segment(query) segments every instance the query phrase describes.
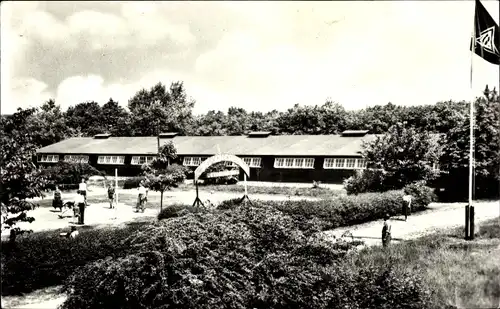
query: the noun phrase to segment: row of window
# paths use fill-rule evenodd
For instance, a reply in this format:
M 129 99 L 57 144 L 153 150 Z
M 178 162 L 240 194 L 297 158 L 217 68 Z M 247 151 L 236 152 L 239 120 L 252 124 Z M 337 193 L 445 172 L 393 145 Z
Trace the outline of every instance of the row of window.
M 100 164 L 111 164 L 109 165 L 115 164 L 119 165 L 124 164 L 125 160 L 125 156 L 99 156 L 97 163 Z M 85 155 L 64 155 L 64 162 L 77 163 L 89 163 L 89 156 Z M 132 165 L 141 165 L 147 163 L 149 163 L 156 157 L 152 156 L 133 156 L 131 162 Z M 54 163 L 59 161 L 59 155 L 41 155 L 38 162 L 50 163 Z
M 367 163 L 365 159 L 355 158 L 324 158 L 323 169 L 364 169 L 367 167 Z M 274 168 L 310 169 L 314 168 L 315 158 L 275 158 L 274 163 Z M 119 165 L 124 164 L 125 156 L 99 156 L 97 164 L 115 164 Z M 90 157 L 86 155 L 65 155 L 63 161 L 75 163 L 88 163 Z M 183 157 L 183 166 L 198 166 L 208 158 L 205 157 Z M 132 165 L 141 165 L 149 163 L 156 158 L 153 156 L 133 156 L 131 162 Z M 252 168 L 261 168 L 261 157 L 244 157 L 243 161 Z M 59 161 L 59 155 L 41 155 L 39 161 L 50 163 Z M 439 165 L 434 163 L 431 168 L 436 171 L 439 170 Z M 228 162 L 228 166 L 235 166 L 233 162 Z

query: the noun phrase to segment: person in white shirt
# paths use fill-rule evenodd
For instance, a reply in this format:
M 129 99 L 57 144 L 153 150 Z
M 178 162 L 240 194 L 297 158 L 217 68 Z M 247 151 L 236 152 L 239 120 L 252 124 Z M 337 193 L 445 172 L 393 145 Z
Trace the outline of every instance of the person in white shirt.
M 77 195 L 75 198 L 75 204 L 76 206 L 79 210 L 78 224 L 79 224 L 83 225 L 84 223 L 85 202 L 85 199 L 83 195 L 81 194 L 77 194 Z
M 145 204 L 147 200 L 147 192 L 148 192 L 144 185 L 145 184 L 141 181 L 138 188 L 138 198 L 137 203 L 136 212 L 140 212 L 138 211 L 144 212 L 145 208 Z
M 79 193 L 83 196 L 85 201 L 85 205 L 87 206 L 87 190 L 90 191 L 92 190 L 88 190 L 87 185 L 85 181 L 86 180 L 82 178 L 82 180 L 80 184 L 79 183 L 79 188 L 78 193 Z

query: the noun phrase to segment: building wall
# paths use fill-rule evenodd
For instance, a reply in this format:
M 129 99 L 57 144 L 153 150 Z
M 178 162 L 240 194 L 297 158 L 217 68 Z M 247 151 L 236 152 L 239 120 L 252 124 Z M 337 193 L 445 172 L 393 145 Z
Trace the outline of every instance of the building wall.
M 310 169 L 294 169 L 274 168 L 274 164 L 275 156 L 261 156 L 261 168 L 250 168 L 250 174 L 249 181 L 292 182 L 305 182 L 320 181 L 324 183 L 340 184 L 345 179 L 355 174 L 355 170 L 349 169 L 323 169 L 324 157 L 318 156 L 315 157 L 314 168 Z M 99 154 L 89 154 L 89 164 L 102 171 L 108 176 L 115 176 L 115 169 L 118 169 L 118 176 L 123 177 L 129 177 L 138 176 L 141 172 L 141 165 L 131 165 L 131 160 L 134 155 L 126 155 L 124 163 L 119 165 L 107 164 L 97 164 Z M 183 160 L 183 156 L 179 156 L 173 163 L 182 164 Z M 55 163 L 40 163 L 40 165 L 47 166 L 57 164 Z M 244 178 L 242 169 L 239 178 L 242 182 Z M 194 172 L 197 167 L 187 167 Z M 64 155 L 60 155 L 60 160 L 64 160 Z M 187 178 L 192 180 L 194 173 Z M 292 158 L 292 156 L 283 156 L 285 157 Z M 300 158 L 305 156 L 296 156 Z

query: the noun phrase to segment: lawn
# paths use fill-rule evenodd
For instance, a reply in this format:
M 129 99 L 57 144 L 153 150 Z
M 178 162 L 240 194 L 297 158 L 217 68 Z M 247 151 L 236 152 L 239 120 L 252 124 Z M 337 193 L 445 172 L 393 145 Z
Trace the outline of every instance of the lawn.
M 499 218 L 481 223 L 474 241 L 463 241 L 463 229 L 459 228 L 445 231 L 415 240 L 393 245 L 387 249 L 376 247 L 364 249 L 359 254 L 351 256 L 348 262 L 354 267 L 358 265 L 390 263 L 401 269 L 421 274 L 428 285 L 433 287 L 436 297 L 457 308 L 497 308 L 500 304 L 500 246 L 500 231 Z

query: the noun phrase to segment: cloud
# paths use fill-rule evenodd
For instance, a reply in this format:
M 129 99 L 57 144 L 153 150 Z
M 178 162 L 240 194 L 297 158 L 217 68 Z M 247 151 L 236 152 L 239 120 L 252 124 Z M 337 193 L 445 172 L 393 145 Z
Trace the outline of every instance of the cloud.
M 38 80 L 30 78 L 16 78 L 18 79 L 9 80 L 5 85 L 3 80 L 2 82 L 1 97 L 1 114 L 12 114 L 19 108 L 37 107 L 52 97 L 52 94 L 47 89 L 47 85 L 44 83 Z

